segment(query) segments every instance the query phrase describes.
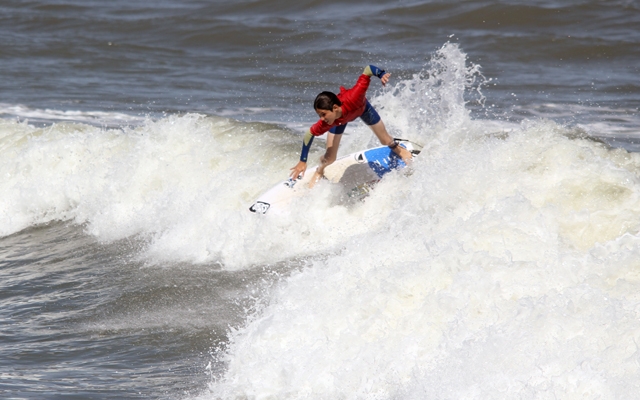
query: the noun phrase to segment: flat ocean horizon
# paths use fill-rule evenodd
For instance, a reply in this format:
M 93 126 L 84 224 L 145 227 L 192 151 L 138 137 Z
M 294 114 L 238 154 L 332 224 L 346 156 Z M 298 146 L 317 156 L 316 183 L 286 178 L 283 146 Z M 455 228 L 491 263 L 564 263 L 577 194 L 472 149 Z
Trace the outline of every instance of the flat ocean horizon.
M 640 3 L 636 1 L 395 1 L 341 2 L 246 0 L 232 2 L 197 0 L 165 1 L 6 0 L 0 4 L 0 395 L 1 399 L 471 399 L 635 399 L 640 389 Z M 374 77 L 367 94 L 391 134 L 424 146 L 407 173 L 388 173 L 362 201 L 336 202 L 336 187 L 322 181 L 310 195 L 295 200 L 284 215 L 256 215 L 247 210 L 258 196 L 283 179 L 298 160 L 303 134 L 318 118 L 311 105 L 318 92 L 352 86 L 365 66 L 371 63 L 393 74 L 386 88 Z M 352 122 L 343 136 L 340 155 L 378 145 L 376 139 L 361 121 Z M 315 164 L 325 149 L 322 138 L 313 144 L 309 165 Z

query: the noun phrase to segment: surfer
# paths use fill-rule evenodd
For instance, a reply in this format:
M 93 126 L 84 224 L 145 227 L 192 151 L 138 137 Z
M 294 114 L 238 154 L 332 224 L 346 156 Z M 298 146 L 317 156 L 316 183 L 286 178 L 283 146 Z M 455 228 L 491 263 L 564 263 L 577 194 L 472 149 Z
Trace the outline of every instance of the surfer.
M 319 94 L 314 101 L 314 108 L 320 119 L 307 131 L 304 137 L 300 160 L 295 167 L 291 168 L 291 178 L 296 179 L 305 173 L 307 166 L 307 157 L 314 137 L 329 132 L 326 143 L 326 152 L 320 159 L 320 163 L 311 180 L 309 186 L 313 186 L 324 174 L 324 169 L 336 160 L 340 141 L 347 124 L 359 117 L 370 127 L 379 140 L 381 144 L 386 145 L 406 162 L 410 160 L 412 156 L 408 150 L 398 144 L 388 133 L 378 113 L 371 105 L 365 96 L 370 83 L 371 76 L 377 76 L 381 81 L 384 87 L 388 81 L 391 74 L 372 65 L 368 65 L 351 89 L 340 88 L 340 94 L 325 91 Z

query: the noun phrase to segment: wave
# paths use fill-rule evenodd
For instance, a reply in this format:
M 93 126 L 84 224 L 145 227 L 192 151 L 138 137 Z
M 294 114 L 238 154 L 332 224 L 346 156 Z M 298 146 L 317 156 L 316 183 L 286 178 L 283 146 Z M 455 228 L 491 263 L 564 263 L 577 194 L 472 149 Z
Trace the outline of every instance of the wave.
M 116 128 L 125 125 L 139 125 L 145 121 L 145 117 L 136 116 L 129 114 L 116 112 L 94 111 L 68 110 L 42 109 L 32 108 L 24 105 L 0 103 L 0 116 L 6 119 L 14 118 L 23 121 L 28 124 L 49 124 L 62 121 L 91 124 L 99 126 Z
M 639 329 L 637 260 L 640 253 L 640 155 L 609 147 L 552 121 L 538 120 L 515 125 L 469 119 L 461 95 L 469 79 L 458 62 L 465 56 L 455 45 L 442 48 L 442 64 L 383 96 L 418 102 L 431 111 L 442 102 L 432 100 L 457 98 L 435 126 L 426 121 L 416 135 L 426 142 L 426 149 L 414 162 L 410 176 L 399 173 L 386 176 L 363 205 L 353 210 L 323 209 L 323 219 L 316 225 L 330 242 L 336 229 L 344 239 L 323 257 L 309 258 L 309 266 L 291 274 L 243 328 L 235 331 L 223 361 L 227 367 L 199 398 L 375 398 L 382 399 L 546 397 L 633 397 L 639 375 L 637 342 Z M 441 96 L 417 88 L 432 76 L 450 76 L 452 80 L 434 80 Z M 399 125 L 411 120 L 387 102 L 392 121 Z M 300 232 L 299 239 L 313 249 L 319 245 Z M 367 226 L 357 234 L 353 234 L 352 224 Z M 311 211 L 306 220 L 317 218 Z
M 257 293 L 258 309 L 241 328 L 230 333 L 232 340 L 220 361 L 226 366 L 201 397 L 348 398 L 432 398 L 544 396 L 632 398 L 640 372 L 637 365 L 638 299 L 637 259 L 640 254 L 640 155 L 609 147 L 575 128 L 539 118 L 518 123 L 471 118 L 468 104 L 483 102 L 484 79 L 479 65 L 470 64 L 458 46 L 446 43 L 434 56 L 422 72 L 372 97 L 391 133 L 425 145 L 409 170 L 387 175 L 363 202 L 335 205 L 332 185 L 320 183 L 312 196 L 299 199 L 286 216 L 254 215 L 246 210 L 257 195 L 284 177 L 299 155 L 300 135 L 281 124 L 249 123 L 198 114 L 173 115 L 113 129 L 88 123 L 60 122 L 43 127 L 13 120 L 0 120 L 0 235 L 10 235 L 28 227 L 60 220 L 80 226 L 103 243 L 136 236 L 145 244 L 138 257 L 150 263 L 206 263 L 226 270 L 265 268 L 294 259 L 300 266 L 267 293 Z M 354 123 L 342 143 L 344 153 L 365 147 L 374 141 L 367 127 Z M 311 159 L 317 159 L 323 147 L 316 144 Z
M 137 235 L 148 238 L 177 231 L 189 221 L 202 229 L 202 237 L 212 234 L 210 241 L 220 237 L 219 225 L 225 225 L 225 214 L 232 210 L 240 219 L 246 206 L 264 185 L 263 180 L 276 180 L 276 171 L 282 171 L 288 163 L 271 159 L 287 140 L 288 130 L 274 125 L 258 123 L 241 123 L 226 119 L 193 114 L 182 116 L 171 116 L 156 121 L 148 120 L 139 126 L 110 129 L 78 123 L 58 123 L 45 127 L 36 127 L 25 122 L 0 120 L 0 170 L 3 178 L 0 182 L 0 235 L 9 235 L 31 226 L 60 220 L 85 225 L 86 231 L 102 241 L 110 241 Z M 215 255 L 201 256 L 208 251 L 206 247 L 186 258 L 212 260 Z M 198 223 L 208 217 L 214 232 Z M 263 147 L 274 148 L 272 152 L 259 151 Z M 256 170 L 261 165 L 265 166 L 257 175 Z

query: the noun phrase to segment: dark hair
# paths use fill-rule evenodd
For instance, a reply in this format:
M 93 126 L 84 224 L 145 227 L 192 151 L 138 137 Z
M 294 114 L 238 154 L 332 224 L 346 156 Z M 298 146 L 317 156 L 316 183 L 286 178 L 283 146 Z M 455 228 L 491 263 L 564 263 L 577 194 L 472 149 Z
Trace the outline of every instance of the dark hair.
M 325 91 L 316 96 L 314 103 L 314 109 L 327 110 L 332 111 L 334 105 L 342 106 L 342 104 L 338 97 L 332 92 Z

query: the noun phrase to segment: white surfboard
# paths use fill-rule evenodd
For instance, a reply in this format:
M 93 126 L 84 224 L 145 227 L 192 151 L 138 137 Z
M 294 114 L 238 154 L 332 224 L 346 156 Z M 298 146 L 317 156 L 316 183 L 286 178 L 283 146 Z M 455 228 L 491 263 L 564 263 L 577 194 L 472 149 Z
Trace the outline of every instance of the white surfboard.
M 334 184 L 339 184 L 356 196 L 366 195 L 372 185 L 379 181 L 385 174 L 395 169 L 402 168 L 406 166 L 402 159 L 386 146 L 378 147 L 353 153 L 339 158 L 325 169 L 324 177 Z M 289 203 L 295 198 L 303 195 L 309 190 L 308 185 L 314 174 L 316 167 L 307 170 L 303 178 L 297 180 L 289 179 L 281 182 L 260 196 L 249 209 L 255 213 L 263 214 L 276 211 L 284 211 Z M 421 146 L 409 141 L 397 139 L 401 145 L 415 155 L 419 154 Z

